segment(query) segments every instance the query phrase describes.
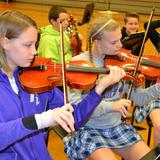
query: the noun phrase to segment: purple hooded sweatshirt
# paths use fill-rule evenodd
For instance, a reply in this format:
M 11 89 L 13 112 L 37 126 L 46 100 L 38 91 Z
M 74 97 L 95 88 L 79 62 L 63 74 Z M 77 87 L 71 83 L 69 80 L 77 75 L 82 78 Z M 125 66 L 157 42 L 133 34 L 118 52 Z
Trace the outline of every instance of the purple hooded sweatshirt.
M 0 160 L 53 160 L 49 153 L 47 149 L 45 138 L 47 133 L 43 130 L 33 129 L 29 129 L 24 125 L 23 120 L 28 117 L 33 116 L 36 114 L 41 113 L 49 109 L 52 109 L 58 107 L 63 106 L 63 93 L 58 90 L 57 88 L 53 88 L 50 92 L 47 92 L 39 94 L 30 94 L 23 90 L 18 80 L 18 69 L 14 73 L 14 77 L 19 90 L 18 96 L 13 90 L 9 82 L 8 77 L 4 73 L 0 71 Z M 103 97 L 97 94 L 94 89 L 78 104 L 73 106 L 74 110 L 75 128 L 79 128 L 86 122 L 93 111 L 98 104 L 99 104 Z M 46 101 L 48 101 L 48 107 L 46 110 Z

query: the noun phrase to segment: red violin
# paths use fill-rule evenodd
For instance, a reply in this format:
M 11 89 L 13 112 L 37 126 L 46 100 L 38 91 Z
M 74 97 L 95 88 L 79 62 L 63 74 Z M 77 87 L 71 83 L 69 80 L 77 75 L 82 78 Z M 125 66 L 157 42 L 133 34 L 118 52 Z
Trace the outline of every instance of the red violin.
M 63 65 L 52 62 L 51 59 L 44 58 L 36 56 L 34 61 L 30 67 L 22 69 L 20 72 L 19 77 L 20 82 L 23 88 L 30 93 L 40 93 L 44 92 L 52 90 L 50 89 L 57 86 L 62 86 L 62 66 Z M 88 73 L 76 72 L 75 71 L 73 75 L 73 72 L 67 71 L 67 85 L 73 88 L 80 88 L 84 90 L 88 90 L 94 86 L 96 82 L 97 76 L 97 74 Z M 67 70 L 71 70 L 69 67 L 76 68 L 71 65 L 72 64 L 75 65 L 73 64 L 84 66 L 82 65 L 89 66 L 93 66 L 90 62 L 78 61 L 80 62 L 72 61 L 68 67 L 66 67 Z
M 76 21 L 75 21 L 73 16 L 71 14 L 69 22 L 72 27 L 71 27 L 73 31 L 73 26 L 75 31 L 75 32 L 72 33 L 71 38 L 71 46 L 73 50 L 73 56 L 75 56 L 79 54 L 81 51 L 82 53 L 82 37 L 78 32 Z
M 82 48 L 82 37 L 81 39 L 78 33 L 79 32 L 76 32 L 74 33 L 73 34 L 71 38 L 71 46 L 73 50 L 73 56 L 75 56 L 79 54 L 79 53 L 83 51 Z
M 138 69 L 138 73 L 145 75 L 146 79 L 154 80 L 158 77 L 160 77 L 160 58 L 155 56 L 149 55 L 141 57 L 140 65 Z M 116 65 L 122 68 L 126 71 L 129 72 L 133 72 L 134 69 L 138 58 L 136 57 L 138 56 L 131 55 L 133 54 L 121 52 L 120 54 L 113 56 L 106 56 L 105 63 L 106 66 L 111 65 Z

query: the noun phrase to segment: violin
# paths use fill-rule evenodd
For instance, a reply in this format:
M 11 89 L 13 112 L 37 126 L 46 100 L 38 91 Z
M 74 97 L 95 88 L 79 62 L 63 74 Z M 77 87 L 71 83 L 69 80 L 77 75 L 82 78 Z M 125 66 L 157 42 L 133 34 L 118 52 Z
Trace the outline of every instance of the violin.
M 146 78 L 147 79 L 154 80 L 158 77 L 160 77 L 160 58 L 155 56 L 150 55 L 146 55 L 141 57 L 140 65 L 138 69 L 138 73 L 139 73 L 143 74 Z M 111 65 L 116 65 L 122 68 L 126 71 L 132 73 L 134 70 L 137 60 L 137 56 L 131 54 L 126 51 L 128 53 L 121 52 L 120 54 L 112 56 L 106 56 L 105 63 L 106 66 Z M 125 51 L 124 49 L 123 51 Z
M 73 50 L 73 56 L 75 56 L 79 54 L 81 51 L 82 53 L 82 37 L 78 32 L 78 31 L 77 27 L 76 22 L 71 14 L 70 18 L 70 22 L 69 20 L 71 26 L 75 26 L 74 27 L 75 32 L 73 34 L 72 32 L 71 39 L 71 46 Z
M 81 52 L 83 52 L 82 47 L 82 38 L 80 38 L 80 36 L 76 30 L 75 35 L 74 32 L 71 38 L 71 46 L 73 50 L 73 56 L 75 56 L 79 54 Z
M 34 61 L 31 65 L 30 67 L 24 68 L 20 70 L 19 75 L 19 79 L 21 84 L 24 89 L 30 93 L 40 93 L 44 92 L 49 91 L 54 87 L 58 86 L 62 86 L 62 65 L 51 61 L 52 60 L 48 58 L 44 58 L 36 56 Z M 81 89 L 87 90 L 91 88 L 95 85 L 97 77 L 97 74 L 85 73 L 78 72 L 74 72 L 74 74 L 71 74 L 71 72 L 67 72 L 66 76 L 67 80 L 67 85 L 73 88 L 83 88 Z M 85 62 L 85 66 L 91 66 L 92 64 L 88 62 Z M 81 65 L 82 67 L 84 64 L 84 62 L 77 62 L 82 64 Z M 72 62 L 73 64 L 76 62 Z M 82 78 L 79 77 L 84 77 Z M 87 78 L 87 82 L 86 80 Z
M 19 72 L 19 80 L 23 89 L 30 93 L 40 93 L 44 92 L 49 91 L 54 87 L 63 85 L 62 84 L 62 65 L 51 61 L 52 60 L 48 58 L 44 58 L 37 56 L 36 56 L 33 62 L 30 67 L 24 68 L 22 68 Z M 71 87 L 71 88 L 75 88 L 85 90 L 89 90 L 95 86 L 97 78 L 99 73 L 108 74 L 109 74 L 109 68 L 96 68 L 91 62 L 82 60 L 77 60 L 79 61 L 72 61 L 68 64 L 66 66 L 66 73 L 67 85 Z M 138 80 L 133 77 L 129 74 L 127 75 L 126 75 L 125 79 L 130 80 L 130 79 L 134 80 L 138 83 L 143 80 L 141 76 Z

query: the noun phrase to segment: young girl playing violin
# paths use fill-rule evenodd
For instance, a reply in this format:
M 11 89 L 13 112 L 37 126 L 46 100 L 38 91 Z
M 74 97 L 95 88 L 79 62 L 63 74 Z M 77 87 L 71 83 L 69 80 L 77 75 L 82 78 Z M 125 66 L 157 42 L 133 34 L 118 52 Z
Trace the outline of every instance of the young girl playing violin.
M 52 159 L 47 149 L 45 142 L 46 133 L 44 129 L 48 127 L 57 125 L 58 124 L 69 133 L 80 127 L 88 118 L 98 104 L 99 104 L 103 97 L 102 93 L 106 88 L 114 83 L 116 83 L 125 76 L 125 72 L 121 69 L 117 67 L 110 67 L 110 74 L 104 76 L 90 93 L 79 103 L 77 105 L 73 104 L 68 104 L 64 105 L 63 94 L 56 87 L 50 90 L 50 92 L 45 92 L 38 94 L 30 94 L 23 89 L 20 83 L 19 78 L 18 67 L 29 67 L 36 54 L 35 46 L 37 39 L 37 34 L 38 32 L 36 24 L 31 18 L 17 11 L 5 11 L 0 14 L 0 129 L 0 159 L 15 160 L 31 160 L 35 159 L 40 160 L 50 160 Z
M 125 159 L 130 160 L 138 160 L 151 150 L 144 142 L 141 137 L 133 127 L 131 124 L 128 124 L 122 120 L 122 116 L 124 118 L 128 116 L 128 112 L 131 106 L 131 100 L 123 98 L 123 93 L 128 91 L 129 84 L 123 80 L 118 83 L 113 85 L 109 88 L 103 92 L 103 99 L 96 109 L 85 124 L 79 129 L 74 132 L 72 136 L 68 136 L 64 138 L 65 150 L 66 153 L 71 160 L 83 160 L 87 158 L 91 160 L 116 160 L 116 157 L 114 153 L 116 153 Z M 73 57 L 73 60 L 90 60 L 94 63 L 96 67 L 105 67 L 104 58 L 107 59 L 107 55 L 115 55 L 119 53 L 122 46 L 120 41 L 121 37 L 121 33 L 120 28 L 118 23 L 104 15 L 104 16 L 101 15 L 91 20 L 89 27 L 89 42 L 93 42 L 92 53 L 86 52 L 75 57 Z M 156 84 L 146 89 L 135 87 L 132 90 L 130 98 L 137 104 L 141 105 L 148 104 L 151 100 L 155 99 L 160 96 L 160 84 Z M 77 102 L 86 96 L 86 92 L 82 90 L 70 89 L 70 102 Z

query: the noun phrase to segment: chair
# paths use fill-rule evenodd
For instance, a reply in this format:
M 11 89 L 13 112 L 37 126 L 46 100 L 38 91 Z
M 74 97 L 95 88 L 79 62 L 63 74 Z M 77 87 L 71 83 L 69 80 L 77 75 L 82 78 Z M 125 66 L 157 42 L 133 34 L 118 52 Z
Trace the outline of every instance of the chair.
M 148 126 L 149 127 L 148 130 L 147 143 L 148 146 L 150 146 L 150 143 L 152 130 L 153 125 L 149 117 L 149 116 L 146 118 Z

